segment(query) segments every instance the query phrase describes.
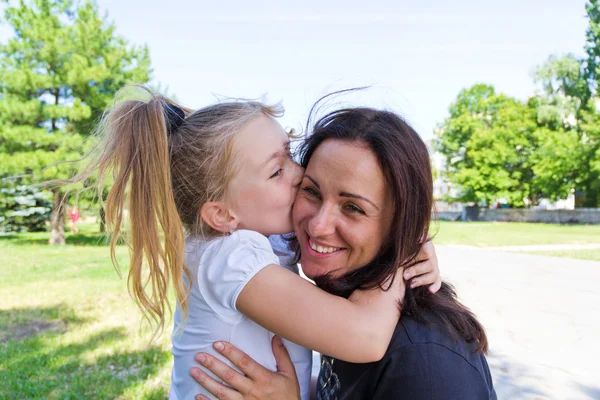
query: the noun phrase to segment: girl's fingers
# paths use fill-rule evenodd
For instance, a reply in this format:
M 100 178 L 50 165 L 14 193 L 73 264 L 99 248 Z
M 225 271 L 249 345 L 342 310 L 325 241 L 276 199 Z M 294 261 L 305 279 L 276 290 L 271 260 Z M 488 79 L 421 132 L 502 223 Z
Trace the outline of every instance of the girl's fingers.
M 440 289 L 442 285 L 442 281 L 441 277 L 438 277 L 437 281 L 431 285 L 429 287 L 429 291 L 432 293 L 437 293 Z
M 190 371 L 190 375 L 202 386 L 218 399 L 223 400 L 239 400 L 243 399 L 242 395 L 238 392 L 218 382 L 211 377 L 203 371 L 198 368 L 192 368 Z M 200 398 L 197 395 L 196 398 Z
M 403 276 L 405 280 L 409 280 L 412 278 L 422 275 L 426 275 L 433 274 L 434 278 L 430 282 L 423 281 L 424 284 L 432 284 L 439 279 L 439 270 L 437 257 L 434 245 L 429 241 L 424 244 L 414 262 L 410 267 L 405 269 Z
M 429 273 L 422 275 L 418 276 L 414 278 L 410 281 L 410 287 L 413 288 L 421 286 L 426 286 L 436 284 L 439 277 L 438 275 L 432 272 L 433 273 Z
M 435 256 L 435 247 L 431 241 L 426 241 L 422 246 L 415 260 L 416 262 L 426 260 L 434 256 Z
M 404 272 L 403 276 L 405 280 L 410 280 L 411 278 L 431 272 L 433 266 L 429 265 L 427 261 L 424 262 L 421 262 L 406 269 Z
M 209 370 L 224 382 L 238 391 L 242 393 L 246 393 L 251 384 L 248 378 L 247 378 L 215 357 L 205 353 L 199 353 L 196 357 L 196 361 Z

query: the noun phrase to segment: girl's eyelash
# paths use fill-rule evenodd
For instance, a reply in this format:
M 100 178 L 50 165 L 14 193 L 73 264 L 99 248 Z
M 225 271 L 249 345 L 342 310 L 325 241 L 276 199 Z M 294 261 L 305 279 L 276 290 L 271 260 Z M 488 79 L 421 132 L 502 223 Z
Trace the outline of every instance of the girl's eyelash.
M 270 179 L 275 177 L 280 176 L 281 172 L 283 172 L 283 169 L 281 168 L 279 169 L 275 172 L 275 173 L 270 176 Z

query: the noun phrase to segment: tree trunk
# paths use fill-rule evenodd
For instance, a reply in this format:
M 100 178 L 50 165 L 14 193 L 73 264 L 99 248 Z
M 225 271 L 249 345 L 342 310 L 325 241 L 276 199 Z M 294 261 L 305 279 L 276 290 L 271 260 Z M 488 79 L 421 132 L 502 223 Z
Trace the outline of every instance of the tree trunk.
M 598 189 L 587 189 L 585 195 L 585 199 L 583 204 L 583 208 L 597 208 L 599 205 L 599 194 Z
M 65 202 L 64 195 L 60 193 L 59 189 L 52 189 L 53 197 L 53 206 L 51 214 L 51 233 L 49 241 L 49 245 L 65 245 L 64 219 L 65 221 Z
M 106 224 L 105 215 L 105 209 L 102 205 L 99 212 L 100 220 L 100 233 L 105 233 L 105 222 Z
M 587 208 L 596 208 L 600 206 L 600 177 L 597 173 L 593 173 L 586 179 L 586 181 L 582 182 L 581 188 L 584 192 L 582 205 L 580 202 L 580 207 Z M 577 209 L 577 203 L 576 206 Z
M 55 105 L 57 105 L 58 107 L 60 97 L 60 93 L 59 88 L 57 88 L 54 93 L 55 99 Z M 51 128 L 53 132 L 54 131 L 57 129 L 56 122 L 56 118 L 52 118 L 51 124 Z

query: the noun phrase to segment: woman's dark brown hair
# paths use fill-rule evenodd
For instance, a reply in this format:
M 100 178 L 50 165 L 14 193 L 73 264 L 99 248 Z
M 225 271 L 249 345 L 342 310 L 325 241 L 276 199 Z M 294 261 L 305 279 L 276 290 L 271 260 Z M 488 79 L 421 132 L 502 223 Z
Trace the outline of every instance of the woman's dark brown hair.
M 355 290 L 382 287 L 389 278 L 394 276 L 398 268 L 405 268 L 414 264 L 423 242 L 423 238 L 428 238 L 433 202 L 433 186 L 429 154 L 426 146 L 414 129 L 395 113 L 369 108 L 348 108 L 329 113 L 307 128 L 311 134 L 299 148 L 300 164 L 306 168 L 314 152 L 324 140 L 333 139 L 364 144 L 371 150 L 378 160 L 392 194 L 394 211 L 388 236 L 375 259 L 365 266 L 334 279 L 329 275 L 317 277 L 315 281 L 318 286 L 331 293 L 347 297 Z M 484 329 L 472 312 L 458 301 L 454 288 L 443 282 L 441 289 L 434 295 L 425 286 L 412 289 L 407 284 L 405 297 L 402 302 L 402 316 L 409 316 L 420 322 L 445 328 L 452 336 L 458 335 L 467 341 L 477 343 L 477 352 L 487 352 L 488 343 Z M 297 241 L 292 240 L 294 249 L 298 250 Z

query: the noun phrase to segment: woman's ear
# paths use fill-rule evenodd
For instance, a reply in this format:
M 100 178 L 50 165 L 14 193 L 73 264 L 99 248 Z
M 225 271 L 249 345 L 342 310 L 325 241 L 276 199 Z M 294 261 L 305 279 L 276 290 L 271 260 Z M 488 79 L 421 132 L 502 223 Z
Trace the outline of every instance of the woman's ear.
M 212 201 L 204 204 L 201 208 L 200 216 L 209 226 L 218 231 L 225 233 L 229 233 L 236 229 L 239 222 L 236 217 L 232 214 L 227 206 L 222 201 Z

